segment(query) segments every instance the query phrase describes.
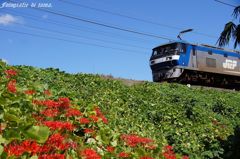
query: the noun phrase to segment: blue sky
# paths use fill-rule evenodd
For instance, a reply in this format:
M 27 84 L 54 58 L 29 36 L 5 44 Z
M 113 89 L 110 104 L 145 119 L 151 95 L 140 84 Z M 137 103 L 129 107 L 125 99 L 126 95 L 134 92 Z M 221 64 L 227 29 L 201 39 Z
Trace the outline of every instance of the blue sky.
M 6 0 L 0 0 L 0 47 L 0 58 L 7 60 L 10 65 L 29 65 L 44 68 L 52 67 L 60 69 L 70 73 L 89 73 L 111 75 L 118 77 L 141 80 L 152 80 L 151 71 L 149 65 L 149 60 L 152 48 L 168 41 L 164 39 L 149 37 L 112 29 L 56 15 L 40 10 L 29 7 L 25 8 L 21 7 L 17 8 L 13 8 L 5 5 Z M 50 6 L 45 6 L 45 9 L 84 19 L 122 28 L 169 38 L 175 40 L 179 32 L 183 29 L 193 28 L 195 32 L 184 34 L 183 39 L 191 43 L 200 43 L 215 45 L 219 35 L 224 27 L 225 23 L 233 19 L 231 15 L 234 8 L 230 6 L 219 3 L 213 0 L 109 0 L 67 0 L 67 4 L 60 0 L 15 0 L 19 5 L 21 1 L 29 5 L 32 3 L 46 3 Z M 221 0 L 224 2 L 234 5 L 240 5 L 239 0 Z M 140 21 L 112 14 L 108 14 L 110 12 L 144 20 L 149 22 Z M 82 6 L 71 4 L 68 2 L 78 3 Z M 104 10 L 108 12 L 101 12 L 97 9 Z M 232 44 L 226 47 L 232 49 Z M 7 30 L 12 32 L 6 32 L 1 29 Z M 90 7 L 95 9 L 88 9 Z

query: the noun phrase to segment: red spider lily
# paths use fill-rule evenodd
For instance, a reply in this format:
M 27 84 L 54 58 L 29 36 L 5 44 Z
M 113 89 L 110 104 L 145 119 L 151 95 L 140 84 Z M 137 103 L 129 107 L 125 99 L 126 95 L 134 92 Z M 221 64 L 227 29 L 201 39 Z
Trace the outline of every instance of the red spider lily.
M 167 159 L 176 159 L 176 156 L 173 150 L 173 147 L 169 145 L 168 145 L 164 147 L 164 151 L 163 156 Z
M 70 102 L 69 98 L 65 97 L 62 97 L 58 99 L 61 107 L 64 108 L 69 108 L 70 106 Z
M 26 140 L 24 141 L 23 141 L 21 145 L 25 150 L 25 152 L 36 154 L 40 149 L 40 145 L 37 144 L 36 141 Z
M 44 117 L 40 116 L 36 114 L 32 114 L 32 116 L 36 121 L 41 122 L 44 120 Z
M 111 146 L 107 146 L 106 148 L 108 152 L 112 152 L 116 149 L 115 148 Z
M 55 109 L 50 109 L 48 108 L 46 109 L 41 112 L 39 112 L 47 117 L 55 117 L 59 114 L 59 110 L 54 108 Z
M 66 158 L 64 154 L 44 154 L 42 155 L 41 155 L 37 158 L 40 159 L 65 159 Z
M 7 70 L 3 71 L 7 74 L 7 78 L 11 78 L 12 76 L 16 76 L 17 75 L 17 71 L 12 69 Z
M 35 154 L 40 151 L 40 146 L 35 142 L 37 141 L 26 140 L 19 144 L 15 143 L 12 143 L 8 145 L 9 146 L 4 147 L 4 151 L 9 155 L 7 156 L 20 156 L 24 153 L 26 152 L 28 153 Z
M 49 108 L 58 108 L 60 106 L 59 102 L 58 102 L 51 100 L 42 100 L 44 101 L 38 100 L 33 100 L 33 104 L 35 104 L 41 106 L 45 106 Z
M 128 146 L 134 147 L 138 145 L 138 144 L 145 145 L 146 145 L 153 142 L 153 141 L 152 139 L 140 137 L 136 135 L 122 135 L 121 138 L 123 140 L 128 144 L 126 145 L 130 145 Z
M 183 157 L 182 155 L 182 159 L 190 159 L 189 156 L 184 155 Z
M 99 107 L 95 107 L 94 109 L 97 115 L 98 116 L 102 116 L 103 115 Z
M 77 144 L 76 142 L 69 142 L 66 144 L 68 148 L 76 149 L 78 145 Z
M 89 133 L 93 133 L 94 131 L 94 129 L 86 128 L 85 130 L 84 128 L 84 133 L 89 134 Z
M 83 114 L 77 109 L 76 109 L 71 108 L 67 109 L 65 116 L 66 114 L 66 117 L 76 116 L 80 116 Z
M 8 91 L 12 93 L 16 93 L 17 89 L 16 88 L 16 80 L 12 80 L 8 82 L 7 87 Z
M 81 124 L 89 124 L 90 122 L 91 121 L 87 118 L 80 118 L 79 120 Z
M 104 123 L 107 124 L 108 122 L 107 118 L 104 116 L 99 107 L 95 107 L 94 109 L 97 115 L 97 117 L 101 118 Z
M 13 143 L 11 144 L 6 147 L 4 147 L 4 151 L 9 155 L 7 156 L 21 156 L 25 151 L 23 147 L 15 143 Z
M 49 146 L 57 148 L 61 150 L 62 150 L 66 149 L 66 145 L 62 143 L 64 142 L 64 138 L 61 134 L 57 133 L 52 135 L 51 135 L 46 142 L 46 145 Z
M 64 143 L 65 139 L 61 134 L 57 133 L 52 135 L 51 135 L 46 142 L 41 148 L 40 153 L 47 153 L 52 152 L 56 150 L 61 150 L 63 151 L 69 149 L 70 147 L 69 143 L 65 143 L 65 141 Z
M 70 100 L 67 98 L 59 98 L 58 101 L 50 100 L 41 100 L 43 101 L 39 100 L 34 100 L 33 103 L 34 104 L 42 106 L 45 106 L 49 108 L 61 108 L 65 109 L 70 107 Z
M 103 123 L 107 124 L 108 122 L 107 118 L 104 116 L 101 117 L 101 118 L 103 122 Z
M 81 154 L 84 158 L 85 156 L 85 159 L 101 159 L 101 156 L 98 154 L 97 153 L 95 150 L 88 148 L 84 150 L 83 150 Z
M 36 91 L 34 90 L 27 90 L 23 92 L 28 95 L 32 95 L 36 93 Z
M 154 159 L 154 158 L 146 156 L 142 157 L 139 158 L 141 159 Z
M 62 130 L 66 129 L 64 130 L 70 130 L 71 132 L 74 128 L 74 126 L 69 122 L 55 121 L 44 121 L 43 124 L 53 130 L 57 130 L 62 129 Z
M 44 92 L 43 93 L 48 96 L 51 96 L 52 95 L 50 91 L 51 90 L 44 90 Z
M 42 105 L 45 106 L 47 106 L 49 108 L 58 108 L 60 105 L 60 103 L 52 100 L 44 100 L 46 101 L 42 101 Z
M 118 155 L 118 157 L 123 158 L 128 158 L 130 156 L 129 153 L 124 152 L 120 152 Z
M 92 115 L 88 117 L 91 118 L 92 121 L 94 122 L 98 122 L 99 118 L 95 115 Z

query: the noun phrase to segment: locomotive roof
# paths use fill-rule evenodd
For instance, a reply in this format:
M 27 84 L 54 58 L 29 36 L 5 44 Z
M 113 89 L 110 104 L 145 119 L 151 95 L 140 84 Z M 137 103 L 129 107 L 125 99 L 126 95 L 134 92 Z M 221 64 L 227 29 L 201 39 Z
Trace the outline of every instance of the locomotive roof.
M 229 52 L 237 53 L 240 54 L 240 51 L 236 50 L 227 49 L 214 46 L 213 46 L 206 44 L 195 44 L 189 43 L 185 41 L 170 41 L 172 42 L 165 43 L 158 46 L 152 49 L 158 48 L 158 47 L 170 44 L 177 43 L 181 43 L 189 45 L 197 46 L 210 48 L 224 51 Z

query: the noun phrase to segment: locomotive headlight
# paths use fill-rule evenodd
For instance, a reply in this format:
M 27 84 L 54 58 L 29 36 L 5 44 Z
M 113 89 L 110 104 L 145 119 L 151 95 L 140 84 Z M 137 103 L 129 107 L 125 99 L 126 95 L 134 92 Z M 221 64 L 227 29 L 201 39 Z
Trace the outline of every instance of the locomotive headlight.
M 150 61 L 150 65 L 151 65 L 155 64 L 155 60 L 151 60 L 153 61 Z

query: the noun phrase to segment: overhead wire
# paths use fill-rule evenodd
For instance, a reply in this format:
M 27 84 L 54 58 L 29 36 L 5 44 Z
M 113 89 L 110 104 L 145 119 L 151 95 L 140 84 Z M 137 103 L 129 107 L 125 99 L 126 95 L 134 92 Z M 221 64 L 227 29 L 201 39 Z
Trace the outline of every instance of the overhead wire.
M 234 8 L 238 6 L 236 6 L 231 4 L 218 0 L 213 0 L 215 1 L 222 4 L 232 7 L 234 7 Z
M 25 35 L 29 36 L 42 38 L 49 39 L 57 40 L 67 42 L 76 44 L 80 44 L 81 46 L 81 44 L 86 45 L 99 47 L 104 48 L 106 48 L 119 51 L 124 52 L 126 53 L 127 51 L 130 55 L 131 53 L 138 54 L 147 55 L 146 53 L 134 50 L 131 50 L 119 48 L 111 47 L 103 45 L 96 44 L 90 43 L 82 42 L 66 39 L 55 37 L 43 35 L 30 33 L 19 31 L 12 30 L 0 28 L 0 31 L 8 32 L 18 34 Z
M 93 28 L 88 28 L 77 25 L 70 24 L 54 20 L 55 19 L 51 19 L 47 18 L 49 19 L 44 19 L 44 23 L 46 23 L 56 25 L 62 27 L 63 27 L 67 26 L 69 30 L 69 28 L 79 31 L 92 33 L 101 35 L 102 36 L 113 38 L 113 37 L 117 37 L 119 39 L 121 37 L 125 39 L 123 40 L 130 40 L 130 39 L 127 38 L 131 38 L 131 40 L 131 41 L 134 40 L 134 42 L 144 42 L 146 45 L 146 42 L 150 42 L 149 41 L 135 37 L 132 37 L 121 34 L 111 33 L 113 32 L 108 32 L 100 30 L 92 29 Z M 6 10 L 8 11 L 2 11 L 2 12 L 18 14 L 17 15 L 35 21 L 39 22 L 39 18 L 37 18 L 32 15 L 27 14 L 22 12 L 10 10 Z
M 166 37 L 152 34 L 148 33 L 145 33 L 129 29 L 123 28 L 116 26 L 106 24 L 98 22 L 91 20 L 80 18 L 75 16 L 69 15 L 62 13 L 49 10 L 45 9 L 42 9 L 38 8 L 39 10 L 49 13 L 60 16 L 67 18 L 76 20 L 81 21 L 85 23 L 87 23 L 100 26 L 113 29 L 118 30 L 125 32 L 127 32 L 140 35 L 154 38 L 162 39 L 166 40 L 173 41 L 173 39 Z
M 59 16 L 64 17 L 66 18 L 75 20 L 90 24 L 91 24 L 103 27 L 110 28 L 115 30 L 119 30 L 121 31 L 130 33 L 144 36 L 155 38 L 162 39 L 170 41 L 174 41 L 174 39 L 158 35 L 156 35 L 148 33 L 141 32 L 134 30 L 123 28 L 116 26 L 106 24 L 94 21 L 95 20 L 90 20 L 78 17 L 64 13 L 62 13 L 46 9 L 38 8 L 31 8 L 33 9 L 41 11 L 48 13 L 49 13 Z M 16 3 L 16 1 L 10 0 L 7 1 Z
M 25 27 L 33 29 L 35 29 L 47 32 L 61 34 L 61 35 L 65 35 L 74 37 L 84 39 L 90 40 L 94 40 L 96 41 L 108 43 L 120 45 L 125 46 L 132 47 L 140 49 L 150 50 L 150 48 L 147 48 L 139 46 L 127 44 L 124 43 L 114 42 L 102 39 L 94 38 L 92 38 L 81 35 L 70 33 L 68 33 L 60 31 L 49 29 L 44 28 L 31 25 L 23 24 L 15 22 L 14 24 L 17 24 L 22 26 Z
M 104 13 L 113 15 L 126 18 L 131 19 L 133 20 L 142 22 L 155 25 L 168 28 L 171 29 L 178 30 L 179 32 L 186 29 L 187 28 L 183 28 L 169 25 L 162 23 L 157 22 L 144 19 L 140 18 L 127 15 L 114 12 L 102 9 L 92 7 L 85 5 L 80 4 L 78 3 L 65 0 L 58 0 L 63 3 L 68 4 L 75 6 L 79 6 L 79 7 L 87 9 L 96 11 Z M 204 33 L 196 31 L 194 31 L 191 33 L 196 34 L 211 38 L 218 38 L 217 36 Z

